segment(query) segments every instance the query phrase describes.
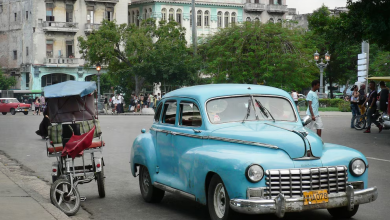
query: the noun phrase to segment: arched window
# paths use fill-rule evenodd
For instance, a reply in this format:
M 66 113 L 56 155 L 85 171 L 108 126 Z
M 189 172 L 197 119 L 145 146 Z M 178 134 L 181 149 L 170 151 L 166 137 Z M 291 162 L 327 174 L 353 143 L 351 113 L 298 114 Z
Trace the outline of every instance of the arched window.
M 137 9 L 136 18 L 136 25 L 139 26 L 140 22 L 139 21 L 139 17 L 140 13 Z
M 134 15 L 133 17 L 134 12 L 132 11 L 133 12 L 129 12 L 129 24 L 131 24 L 135 21 L 133 21 Z
M 270 23 L 274 23 L 274 19 L 272 18 L 270 18 L 269 21 Z
M 152 14 L 152 9 L 150 7 L 149 10 L 148 18 L 151 18 L 153 13 Z
M 209 21 L 210 17 L 209 11 L 205 11 L 204 14 L 204 25 L 205 27 L 209 27 L 210 25 L 209 26 L 210 20 Z
M 252 20 L 250 19 L 252 18 L 248 17 L 247 16 L 246 21 L 250 21 L 249 22 Z
M 182 10 L 180 9 L 179 8 L 176 12 L 176 22 L 179 23 L 180 27 L 181 26 L 182 20 Z
M 217 25 L 218 27 L 222 27 L 222 12 L 218 12 L 217 16 L 218 20 L 218 24 Z
M 236 14 L 234 11 L 231 15 L 231 23 L 234 24 L 236 23 Z
M 228 27 L 229 23 L 229 12 L 225 12 L 224 17 L 224 26 L 225 28 Z
M 282 23 L 282 19 L 278 19 L 277 21 L 278 23 Z
M 75 80 L 75 77 L 71 75 L 59 73 L 52 73 L 54 74 L 50 74 L 42 76 L 41 81 L 41 87 L 43 87 L 56 84 L 59 83 L 71 80 Z
M 197 12 L 197 27 L 201 27 L 202 25 L 202 12 L 203 11 L 199 10 Z
M 192 13 L 192 9 L 190 12 L 190 26 L 192 26 L 192 18 L 193 20 Z
M 174 10 L 172 7 L 169 11 L 169 21 L 174 21 Z
M 257 16 L 254 20 L 255 22 L 259 22 L 260 20 Z
M 148 13 L 147 9 L 144 10 L 143 19 L 146 20 L 147 19 L 147 15 Z
M 164 7 L 161 12 L 162 18 L 160 19 L 165 20 L 167 19 L 167 11 Z

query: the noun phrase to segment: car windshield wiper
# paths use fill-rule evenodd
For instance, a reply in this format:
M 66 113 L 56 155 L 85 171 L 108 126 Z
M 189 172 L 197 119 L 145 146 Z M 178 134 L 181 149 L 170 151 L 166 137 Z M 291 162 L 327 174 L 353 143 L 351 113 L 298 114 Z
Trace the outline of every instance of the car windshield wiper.
M 251 103 L 251 99 L 249 99 L 248 102 L 248 106 L 246 115 L 243 120 L 242 123 L 244 123 L 244 122 L 250 115 L 250 109 Z
M 261 102 L 256 99 L 255 98 L 255 103 L 256 101 L 257 105 L 264 116 L 265 115 L 268 119 L 270 115 L 271 119 L 272 118 L 275 123 L 275 119 L 274 118 L 268 109 L 264 107 L 261 103 Z M 268 113 L 267 115 L 267 111 Z M 269 115 L 268 117 L 268 114 L 269 114 Z

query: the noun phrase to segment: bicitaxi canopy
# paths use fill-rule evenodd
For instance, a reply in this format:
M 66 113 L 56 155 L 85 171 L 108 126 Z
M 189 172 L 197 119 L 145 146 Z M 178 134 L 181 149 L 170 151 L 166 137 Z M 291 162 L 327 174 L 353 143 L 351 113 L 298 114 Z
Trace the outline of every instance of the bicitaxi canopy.
M 77 96 L 83 97 L 94 92 L 96 89 L 96 83 L 94 82 L 90 82 L 70 81 L 66 81 L 64 82 L 44 87 L 43 89 L 45 98 L 56 98 L 61 97 L 79 95 Z

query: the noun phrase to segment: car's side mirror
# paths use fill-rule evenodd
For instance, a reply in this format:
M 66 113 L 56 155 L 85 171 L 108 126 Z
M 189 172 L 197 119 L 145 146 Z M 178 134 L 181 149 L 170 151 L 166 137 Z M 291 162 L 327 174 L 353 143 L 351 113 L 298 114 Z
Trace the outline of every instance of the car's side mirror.
M 312 120 L 310 116 L 306 116 L 300 121 L 302 121 L 302 125 L 305 126 L 311 122 L 312 122 Z

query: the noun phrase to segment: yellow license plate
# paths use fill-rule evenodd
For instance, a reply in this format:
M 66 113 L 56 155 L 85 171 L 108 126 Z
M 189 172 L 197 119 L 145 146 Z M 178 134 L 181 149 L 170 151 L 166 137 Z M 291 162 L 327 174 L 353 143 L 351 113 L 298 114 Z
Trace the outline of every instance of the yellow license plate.
M 28 111 L 28 109 L 24 109 L 23 111 Z
M 308 205 L 317 204 L 326 203 L 329 201 L 328 194 L 327 190 L 317 190 L 313 191 L 303 192 L 304 204 L 304 205 Z

